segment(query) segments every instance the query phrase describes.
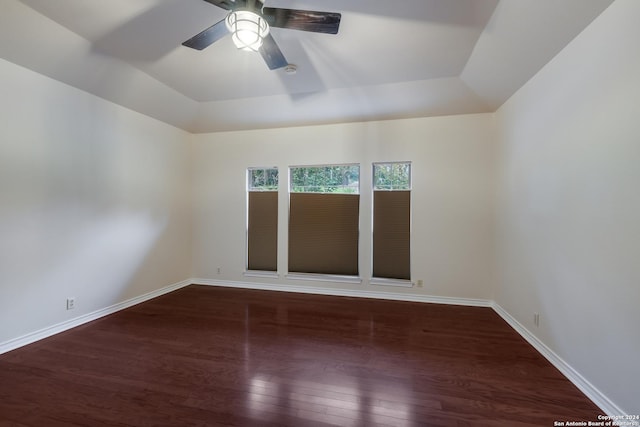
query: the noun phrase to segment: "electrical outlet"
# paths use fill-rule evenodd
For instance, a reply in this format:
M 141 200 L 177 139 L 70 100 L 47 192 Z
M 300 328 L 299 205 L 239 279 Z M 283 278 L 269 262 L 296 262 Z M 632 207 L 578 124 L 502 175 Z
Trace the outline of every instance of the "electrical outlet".
M 418 280 L 417 281 L 417 287 L 422 288 L 424 285 L 423 281 L 424 280 L 420 279 Z
M 73 310 L 75 307 L 75 297 L 71 297 L 66 299 L 66 309 L 69 310 Z
M 221 274 L 221 267 L 217 267 L 217 273 L 218 275 Z
M 540 317 L 539 313 L 535 312 L 533 314 L 533 321 L 535 326 L 538 327 L 539 327 Z

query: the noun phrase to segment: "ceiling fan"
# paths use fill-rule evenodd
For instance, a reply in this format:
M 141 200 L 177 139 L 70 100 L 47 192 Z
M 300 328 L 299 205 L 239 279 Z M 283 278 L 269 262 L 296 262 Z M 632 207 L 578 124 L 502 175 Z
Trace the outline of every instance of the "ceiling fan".
M 270 70 L 286 67 L 288 63 L 274 39 L 270 33 L 270 27 L 283 28 L 329 34 L 337 34 L 341 18 L 341 13 L 310 11 L 304 10 L 264 7 L 263 0 L 203 0 L 228 11 L 227 17 L 181 44 L 197 50 L 202 50 L 227 35 L 231 33 L 234 44 L 240 49 L 260 52 Z

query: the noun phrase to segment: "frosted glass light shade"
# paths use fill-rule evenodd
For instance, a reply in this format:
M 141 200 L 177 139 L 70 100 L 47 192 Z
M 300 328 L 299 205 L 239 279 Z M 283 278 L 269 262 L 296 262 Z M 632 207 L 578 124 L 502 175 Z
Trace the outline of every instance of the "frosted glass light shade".
M 269 25 L 262 17 L 252 11 L 242 10 L 238 10 L 230 13 L 227 17 L 225 21 L 227 28 L 232 34 L 232 39 L 237 48 L 244 50 L 257 51 L 262 45 L 264 37 L 268 35 L 269 31 Z

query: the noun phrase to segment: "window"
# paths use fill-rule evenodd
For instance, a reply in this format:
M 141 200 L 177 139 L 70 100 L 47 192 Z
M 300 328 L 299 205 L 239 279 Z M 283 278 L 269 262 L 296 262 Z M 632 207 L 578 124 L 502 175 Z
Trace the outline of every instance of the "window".
M 278 168 L 250 168 L 247 173 L 248 177 L 247 249 L 247 269 L 261 271 L 277 271 L 278 198 Z
M 373 277 L 378 278 L 410 280 L 411 275 L 410 260 L 410 231 L 411 209 L 411 164 L 407 162 L 398 162 L 394 163 L 374 163 L 373 168 Z
M 359 165 L 331 165 L 308 167 L 290 167 L 289 248 L 289 272 L 358 276 L 359 207 Z

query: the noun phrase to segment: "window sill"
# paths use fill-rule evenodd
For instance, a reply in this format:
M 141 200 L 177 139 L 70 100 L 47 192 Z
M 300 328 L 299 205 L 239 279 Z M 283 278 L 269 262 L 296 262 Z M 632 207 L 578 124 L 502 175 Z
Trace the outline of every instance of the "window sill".
M 370 285 L 381 286 L 405 287 L 410 288 L 414 286 L 411 280 L 399 279 L 374 278 L 373 278 L 371 278 L 369 282 Z
M 319 281 L 327 282 L 344 283 L 351 283 L 362 284 L 362 279 L 357 276 L 349 276 L 333 275 L 296 273 L 290 273 L 285 275 L 285 278 L 292 280 Z
M 245 271 L 243 274 L 244 277 L 269 278 L 279 278 L 280 276 L 277 272 L 267 271 L 260 271 L 254 270 L 256 271 Z

